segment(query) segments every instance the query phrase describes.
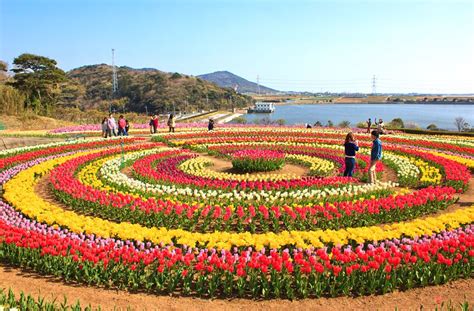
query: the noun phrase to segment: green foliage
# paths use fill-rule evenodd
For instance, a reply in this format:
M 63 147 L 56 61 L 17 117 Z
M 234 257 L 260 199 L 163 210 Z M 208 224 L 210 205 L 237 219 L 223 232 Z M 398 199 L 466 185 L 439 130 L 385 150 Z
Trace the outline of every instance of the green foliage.
M 0 85 L 0 103 L 2 103 L 0 106 L 0 113 L 10 115 L 18 114 L 23 111 L 25 99 L 25 96 L 16 89 L 10 86 L 6 85 Z
M 234 169 L 240 172 L 245 173 L 257 172 L 272 171 L 281 169 L 285 163 L 285 158 L 271 159 L 267 159 L 261 158 L 257 159 L 245 158 L 238 159 L 232 159 L 232 165 Z
M 174 79 L 172 80 L 176 79 L 180 79 L 182 77 L 181 74 L 180 74 L 176 72 L 172 74 L 171 79 Z
M 56 61 L 49 58 L 32 54 L 22 54 L 14 59 L 13 64 L 16 66 L 11 70 L 15 73 L 14 80 L 10 84 L 23 93 L 26 97 L 25 108 L 33 110 L 35 113 L 48 115 L 54 107 L 61 93 L 60 84 L 66 82 L 67 78 L 64 72 L 56 66 Z
M 246 124 L 247 122 L 246 118 L 245 118 L 241 116 L 238 117 L 233 119 L 233 123 L 240 124 Z
M 346 128 L 350 127 L 350 123 L 351 125 L 350 121 L 345 120 L 341 122 L 337 125 L 342 128 Z
M 327 127 L 334 127 L 334 124 L 330 119 L 327 124 Z
M 78 300 L 73 304 L 69 304 L 66 297 L 64 295 L 63 301 L 59 303 L 55 299 L 52 301 L 47 301 L 41 297 L 35 298 L 30 295 L 26 295 L 22 292 L 17 296 L 10 288 L 7 294 L 4 289 L 0 289 L 0 308 L 2 311 L 4 307 L 6 311 L 7 310 L 15 308 L 19 310 L 33 310 L 44 311 L 42 310 L 54 311 L 58 310 L 63 311 L 69 310 L 74 311 L 79 311 L 83 310 L 90 311 L 94 309 L 90 305 L 83 308 Z M 94 310 L 101 310 L 100 307 Z
M 395 118 L 389 123 L 390 127 L 397 128 L 404 128 L 405 126 L 403 120 L 400 118 Z
M 314 125 L 316 127 L 322 127 L 323 126 L 321 122 L 320 121 L 316 121 Z
M 284 119 L 278 119 L 277 121 L 276 119 L 276 124 L 279 124 L 277 125 L 282 126 L 286 124 L 286 120 Z
M 439 130 L 439 129 L 436 124 L 429 124 L 427 127 L 428 130 L 435 131 Z
M 356 125 L 357 128 L 367 128 L 367 123 L 365 122 L 358 122 Z

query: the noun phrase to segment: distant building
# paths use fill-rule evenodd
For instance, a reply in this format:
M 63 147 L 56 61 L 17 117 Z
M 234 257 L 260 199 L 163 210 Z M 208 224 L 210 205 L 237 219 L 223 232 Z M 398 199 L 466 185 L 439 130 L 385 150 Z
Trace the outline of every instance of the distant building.
M 275 106 L 273 102 L 256 102 L 255 107 L 251 108 L 248 109 L 248 112 L 251 113 L 253 112 L 258 113 L 271 113 L 275 111 Z

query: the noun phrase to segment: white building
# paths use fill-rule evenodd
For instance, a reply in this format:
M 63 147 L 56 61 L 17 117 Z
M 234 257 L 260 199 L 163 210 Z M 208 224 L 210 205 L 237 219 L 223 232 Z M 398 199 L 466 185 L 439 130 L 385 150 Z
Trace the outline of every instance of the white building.
M 257 112 L 266 113 L 270 113 L 275 111 L 275 106 L 273 102 L 256 102 L 255 107 L 250 109 L 249 108 L 249 112 Z

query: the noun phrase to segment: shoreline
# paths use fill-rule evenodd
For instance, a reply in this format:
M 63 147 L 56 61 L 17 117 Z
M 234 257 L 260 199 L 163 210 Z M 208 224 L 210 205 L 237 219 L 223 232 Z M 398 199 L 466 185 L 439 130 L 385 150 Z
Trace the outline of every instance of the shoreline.
M 346 104 L 353 105 L 381 105 L 379 104 L 386 105 L 457 105 L 461 106 L 474 105 L 474 102 L 356 102 L 350 101 L 352 102 L 311 102 L 313 103 L 303 102 L 299 103 L 297 102 L 275 102 L 274 105 L 277 106 L 300 105 L 348 105 Z

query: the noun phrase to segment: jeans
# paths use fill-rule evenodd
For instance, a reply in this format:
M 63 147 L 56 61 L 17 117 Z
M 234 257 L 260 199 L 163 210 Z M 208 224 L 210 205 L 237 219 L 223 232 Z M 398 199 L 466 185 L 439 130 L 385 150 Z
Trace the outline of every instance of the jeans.
M 120 128 L 119 126 L 118 132 L 118 136 L 126 136 L 128 135 L 126 129 L 124 128 Z
M 353 158 L 345 157 L 345 170 L 343 176 L 352 177 L 355 166 L 356 161 L 355 158 Z

